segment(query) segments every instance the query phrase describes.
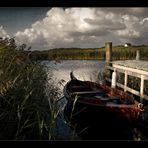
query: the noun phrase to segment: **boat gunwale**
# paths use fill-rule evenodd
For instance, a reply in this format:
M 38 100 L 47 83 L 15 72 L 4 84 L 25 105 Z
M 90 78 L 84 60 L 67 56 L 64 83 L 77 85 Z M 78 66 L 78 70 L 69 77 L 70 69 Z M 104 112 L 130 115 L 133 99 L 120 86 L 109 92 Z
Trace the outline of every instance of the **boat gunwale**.
M 116 108 L 123 109 L 121 108 L 125 109 L 124 108 L 128 109 L 128 108 L 136 110 L 139 112 L 141 112 L 145 110 L 140 108 L 139 108 L 137 104 L 135 102 L 132 104 L 120 104 L 110 103 L 112 104 L 108 103 L 101 104 L 97 103 L 94 103 L 82 100 L 77 99 L 77 103 L 78 101 L 79 103 L 93 106 L 97 106 L 109 108 Z M 93 82 L 89 81 L 73 80 L 69 80 L 64 87 L 64 95 L 68 101 L 68 103 L 72 102 L 75 100 L 73 99 L 75 98 L 71 99 L 72 97 L 72 92 L 71 95 L 70 96 L 70 91 L 68 95 L 67 88 L 69 84 L 70 86 L 71 81 L 78 81 L 83 83 L 83 82 L 85 83 L 86 82 L 90 83 L 95 84 L 101 88 L 103 89 L 104 85 L 103 88 L 100 84 Z M 130 99 L 134 98 L 127 93 L 128 92 L 123 92 L 122 90 L 118 90 L 116 91 L 121 92 L 128 96 Z M 109 88 L 109 86 L 104 86 L 107 87 Z M 112 89 L 111 87 L 110 89 Z M 76 94 L 75 96 L 77 96 Z M 74 97 L 74 94 L 73 96 Z

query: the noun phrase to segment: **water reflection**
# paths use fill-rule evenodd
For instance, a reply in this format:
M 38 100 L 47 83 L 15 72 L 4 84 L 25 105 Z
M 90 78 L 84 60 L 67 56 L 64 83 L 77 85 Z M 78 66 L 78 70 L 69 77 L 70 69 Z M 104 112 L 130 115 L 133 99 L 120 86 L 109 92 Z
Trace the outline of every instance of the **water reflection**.
M 105 62 L 104 61 L 88 60 L 64 60 L 59 63 L 55 63 L 55 61 L 42 61 L 41 63 L 45 65 L 49 68 L 49 72 L 50 71 L 52 70 L 53 76 L 55 83 L 61 81 L 59 80 L 63 80 L 63 85 L 60 86 L 61 91 L 63 91 L 63 88 L 66 83 L 70 80 L 70 73 L 72 70 L 74 74 L 78 79 L 83 80 L 90 80 L 96 82 L 98 79 L 98 75 L 100 71 L 103 71 L 105 64 Z M 58 138 L 62 140 L 79 140 L 79 137 L 76 135 L 74 133 L 66 123 L 65 123 L 63 114 L 63 110 L 65 106 L 67 101 L 63 96 L 63 94 L 61 94 L 61 98 L 62 98 L 59 102 L 60 114 L 59 112 L 60 118 L 58 118 L 57 127 Z
M 104 61 L 90 60 L 64 60 L 59 63 L 54 64 L 56 63 L 53 61 L 43 61 L 42 63 L 44 64 L 51 69 L 52 69 L 53 75 L 54 80 L 58 82 L 59 80 L 63 80 L 65 81 L 64 84 L 68 81 L 70 80 L 70 79 L 69 75 L 71 71 L 73 71 L 75 76 L 79 79 L 82 80 L 90 80 L 95 82 L 97 81 L 99 72 L 103 70 L 105 65 L 105 63 Z

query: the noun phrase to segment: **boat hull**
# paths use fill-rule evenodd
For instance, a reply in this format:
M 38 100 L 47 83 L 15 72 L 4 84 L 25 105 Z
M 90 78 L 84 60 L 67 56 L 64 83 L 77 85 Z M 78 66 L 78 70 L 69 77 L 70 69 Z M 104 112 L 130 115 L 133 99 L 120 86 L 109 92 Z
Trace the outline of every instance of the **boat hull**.
M 134 115 L 138 117 L 137 118 L 132 117 L 132 112 L 134 113 L 134 111 L 132 111 L 131 113 L 131 117 L 129 117 L 129 110 L 127 116 L 122 113 L 121 110 L 124 112 L 125 108 L 121 108 L 119 113 L 119 108 L 113 109 L 109 107 L 99 106 L 94 106 L 83 104 L 79 102 L 75 103 L 75 107 L 72 101 L 65 106 L 64 113 L 65 118 L 68 123 L 70 123 L 72 129 L 74 129 L 79 136 L 83 139 L 130 139 L 132 135 L 132 130 L 137 126 L 138 122 L 138 119 L 140 122 L 140 116 L 136 115 L 137 113 L 136 111 Z M 134 118 L 131 120 L 129 119 Z M 126 110 L 125 113 L 126 115 Z
M 75 78 L 76 79 L 70 81 L 65 85 L 64 90 L 64 94 L 68 102 L 64 110 L 64 115 L 67 122 L 77 133 L 79 136 L 85 139 L 120 139 L 129 139 L 128 136 L 131 137 L 132 133 L 132 129 L 134 129 L 137 125 L 140 120 L 140 115 L 143 110 L 136 105 L 138 104 L 135 103 L 133 98 L 128 94 L 120 90 L 114 90 L 107 86 L 102 86 L 96 83 L 88 81 L 82 81 L 78 80 Z

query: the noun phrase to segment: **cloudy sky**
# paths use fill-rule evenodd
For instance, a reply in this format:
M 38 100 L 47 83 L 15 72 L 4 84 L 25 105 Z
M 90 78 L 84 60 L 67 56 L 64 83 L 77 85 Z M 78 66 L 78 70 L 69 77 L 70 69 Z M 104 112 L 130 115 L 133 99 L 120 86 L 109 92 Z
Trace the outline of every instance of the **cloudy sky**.
M 135 45 L 145 44 L 148 45 L 148 8 L 141 7 L 137 8 L 133 7 L 124 8 L 118 7 L 113 8 L 109 7 L 101 7 L 93 8 L 95 7 L 88 8 L 82 7 L 76 8 L 76 7 L 64 9 L 59 7 L 50 8 L 46 7 L 30 7 L 26 8 L 20 7 L 12 7 L 8 8 L 0 7 L 0 37 L 11 37 L 15 36 L 16 40 L 20 43 L 25 43 L 29 46 L 32 46 L 32 50 L 47 50 L 52 48 L 67 47 L 79 47 L 83 48 L 88 47 L 103 47 L 105 42 L 110 41 L 115 45 L 121 45 L 127 42 L 129 42 Z

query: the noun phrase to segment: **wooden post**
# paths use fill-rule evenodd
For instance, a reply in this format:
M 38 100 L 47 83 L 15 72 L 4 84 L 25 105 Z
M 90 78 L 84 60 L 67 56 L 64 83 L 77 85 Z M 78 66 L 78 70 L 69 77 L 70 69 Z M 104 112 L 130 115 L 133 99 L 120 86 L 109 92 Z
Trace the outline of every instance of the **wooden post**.
M 125 72 L 124 85 L 124 90 L 126 93 L 127 89 L 127 82 L 128 78 L 127 71 L 125 71 Z
M 144 94 L 144 75 L 141 75 L 141 79 L 140 92 L 140 102 L 142 103 L 143 102 Z
M 110 61 L 112 61 L 112 42 L 107 42 L 105 43 L 106 53 L 106 65 L 110 66 L 108 65 L 110 65 Z
M 136 53 L 136 60 L 140 60 L 140 50 L 137 50 Z
M 115 68 L 114 71 L 112 74 L 112 81 L 111 86 L 112 88 L 116 88 L 116 79 L 117 75 L 116 70 Z
M 106 55 L 106 67 L 109 66 L 113 66 L 112 65 L 110 62 L 112 61 L 112 42 L 107 42 L 105 43 Z M 106 77 L 112 79 L 112 71 L 107 68 L 106 68 L 105 69 L 105 73 Z M 110 84 L 109 83 L 109 85 L 110 85 Z

